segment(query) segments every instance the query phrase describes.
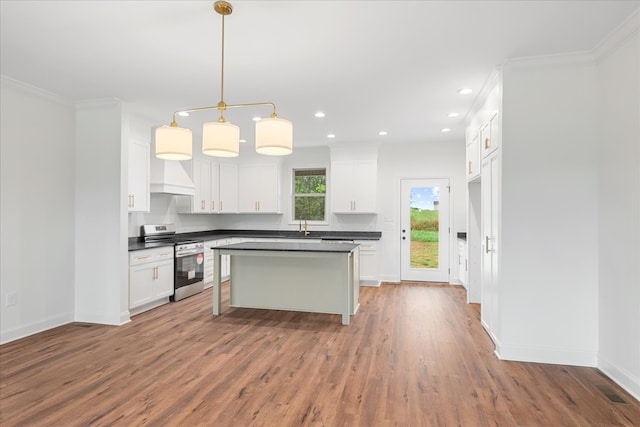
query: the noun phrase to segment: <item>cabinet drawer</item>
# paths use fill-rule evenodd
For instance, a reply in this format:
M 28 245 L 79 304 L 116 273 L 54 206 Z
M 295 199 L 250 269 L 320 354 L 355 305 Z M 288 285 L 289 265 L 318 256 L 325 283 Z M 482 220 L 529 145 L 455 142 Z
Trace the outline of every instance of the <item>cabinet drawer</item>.
M 159 261 L 162 260 L 173 259 L 174 255 L 174 250 L 173 246 L 164 247 L 144 250 L 134 251 L 129 253 L 129 266 Z

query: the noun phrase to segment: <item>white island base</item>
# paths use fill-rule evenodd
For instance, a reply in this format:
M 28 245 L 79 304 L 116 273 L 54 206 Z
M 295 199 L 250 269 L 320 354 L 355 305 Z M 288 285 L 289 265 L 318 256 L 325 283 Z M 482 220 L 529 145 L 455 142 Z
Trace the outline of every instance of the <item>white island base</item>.
M 359 256 L 358 245 L 352 244 L 296 243 L 251 243 L 250 242 L 211 248 L 214 250 L 215 266 L 213 292 L 213 315 L 219 315 L 221 311 L 221 297 L 220 258 L 222 254 L 231 256 L 230 306 L 236 307 L 298 311 L 342 315 L 342 324 L 346 325 L 350 324 L 350 316 L 357 312 L 359 305 Z

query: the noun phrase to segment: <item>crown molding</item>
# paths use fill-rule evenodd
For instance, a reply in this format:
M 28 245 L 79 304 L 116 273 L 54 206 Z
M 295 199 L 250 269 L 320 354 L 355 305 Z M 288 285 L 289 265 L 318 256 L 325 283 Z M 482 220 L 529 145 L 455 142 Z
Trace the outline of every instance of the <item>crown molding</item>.
M 16 79 L 10 77 L 2 74 L 0 77 L 3 85 L 11 86 L 19 90 L 65 107 L 72 108 L 75 106 L 73 101 L 62 96 Z
M 636 35 L 640 32 L 640 7 L 633 13 L 627 19 L 612 31 L 602 40 L 596 45 L 592 51 L 596 61 L 599 62 L 603 60 L 613 53 L 629 39 Z M 640 50 L 640 45 L 638 47 Z

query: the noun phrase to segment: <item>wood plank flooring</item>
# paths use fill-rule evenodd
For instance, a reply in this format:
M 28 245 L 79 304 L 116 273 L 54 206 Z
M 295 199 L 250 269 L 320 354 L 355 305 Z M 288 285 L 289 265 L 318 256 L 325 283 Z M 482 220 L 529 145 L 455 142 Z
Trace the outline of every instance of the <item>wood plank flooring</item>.
M 401 283 L 361 289 L 361 307 L 349 326 L 343 326 L 339 315 L 228 308 L 228 283 L 223 286 L 223 315 L 211 316 L 211 290 L 176 303 L 168 304 L 133 318 L 132 322 L 119 327 L 71 324 L 0 346 L 0 425 L 6 426 L 289 426 L 640 426 L 640 403 L 594 368 L 590 368 L 498 361 L 493 353 L 494 346 L 480 325 L 478 305 L 468 305 L 463 287 L 414 283 Z M 612 404 L 595 386 L 608 385 L 629 404 Z

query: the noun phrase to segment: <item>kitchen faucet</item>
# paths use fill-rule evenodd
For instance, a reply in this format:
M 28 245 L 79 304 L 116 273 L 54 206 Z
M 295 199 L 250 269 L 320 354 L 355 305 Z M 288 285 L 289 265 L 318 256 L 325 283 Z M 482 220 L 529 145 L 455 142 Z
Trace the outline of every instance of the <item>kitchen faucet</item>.
M 307 220 L 304 220 L 304 236 L 307 236 L 311 233 L 308 231 L 308 227 Z M 300 220 L 299 227 L 299 232 L 302 232 L 302 220 Z

